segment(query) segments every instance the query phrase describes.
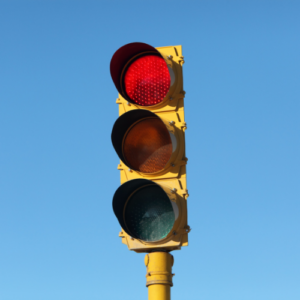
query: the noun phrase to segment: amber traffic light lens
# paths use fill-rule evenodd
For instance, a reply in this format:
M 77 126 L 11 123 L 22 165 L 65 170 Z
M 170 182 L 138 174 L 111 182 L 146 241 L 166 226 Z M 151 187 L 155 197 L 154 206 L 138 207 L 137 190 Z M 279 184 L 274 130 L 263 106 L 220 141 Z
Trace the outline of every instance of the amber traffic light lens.
M 124 79 L 125 90 L 130 99 L 137 104 L 143 106 L 148 106 L 155 105 L 159 103 L 164 99 L 170 88 L 171 81 L 169 72 L 168 67 L 165 61 L 162 57 L 155 55 L 147 55 L 139 58 L 134 61 L 128 68 L 125 74 Z
M 172 154 L 172 141 L 169 132 L 163 122 L 158 118 L 146 118 L 148 119 L 143 119 L 131 127 L 124 139 L 123 144 L 123 154 L 127 164 L 132 169 L 145 173 L 152 173 L 157 172 L 163 169 L 169 160 Z

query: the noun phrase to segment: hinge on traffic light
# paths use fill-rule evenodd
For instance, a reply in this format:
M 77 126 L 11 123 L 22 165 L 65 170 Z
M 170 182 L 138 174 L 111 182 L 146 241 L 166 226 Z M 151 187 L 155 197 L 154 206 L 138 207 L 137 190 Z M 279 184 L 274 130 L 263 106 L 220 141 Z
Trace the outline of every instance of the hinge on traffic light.
M 185 131 L 187 129 L 187 125 L 186 122 L 181 122 L 181 126 L 180 127 Z
M 178 63 L 182 66 L 183 65 L 185 61 L 184 62 L 184 57 L 182 56 L 180 56 L 178 60 Z
M 173 235 L 183 235 L 188 233 L 192 230 L 191 229 L 189 225 L 187 225 L 183 228 L 179 229 L 178 230 L 173 232 Z
M 179 234 L 186 234 L 190 232 L 191 230 L 190 226 L 188 225 L 178 231 Z
M 171 193 L 176 193 L 184 197 L 185 199 L 188 198 L 189 194 L 188 195 L 188 190 L 186 189 L 179 189 L 173 188 L 171 191 Z
M 187 164 L 187 160 L 189 159 L 185 158 L 180 161 L 176 163 L 176 165 L 181 166 L 183 166 Z M 175 164 L 174 165 L 175 167 Z
M 171 56 L 167 58 L 172 59 L 182 66 L 184 63 L 184 57 L 183 56 L 173 57 Z

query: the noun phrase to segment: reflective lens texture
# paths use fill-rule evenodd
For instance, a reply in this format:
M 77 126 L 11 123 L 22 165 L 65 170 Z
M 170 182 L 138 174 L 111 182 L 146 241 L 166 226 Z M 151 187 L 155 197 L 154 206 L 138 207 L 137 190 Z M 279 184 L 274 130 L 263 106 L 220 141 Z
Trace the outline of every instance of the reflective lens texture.
M 125 209 L 125 222 L 130 233 L 137 238 L 146 241 L 157 241 L 166 237 L 172 229 L 175 221 L 175 217 L 172 205 L 166 193 L 157 185 L 150 185 L 140 189 L 131 196 Z
M 128 68 L 124 77 L 125 91 L 132 101 L 139 105 L 144 106 L 149 106 L 157 104 L 161 102 L 165 97 L 169 90 L 170 86 L 171 80 L 169 72 L 168 67 L 165 61 L 162 57 L 153 55 L 146 55 L 148 56 L 143 56 L 135 60 Z
M 123 154 L 127 165 L 134 170 L 144 173 L 154 173 L 163 169 L 169 160 L 172 154 L 172 144 L 169 132 L 163 122 L 158 118 L 146 118 L 148 119 L 143 119 L 131 127 L 124 139 L 123 144 Z

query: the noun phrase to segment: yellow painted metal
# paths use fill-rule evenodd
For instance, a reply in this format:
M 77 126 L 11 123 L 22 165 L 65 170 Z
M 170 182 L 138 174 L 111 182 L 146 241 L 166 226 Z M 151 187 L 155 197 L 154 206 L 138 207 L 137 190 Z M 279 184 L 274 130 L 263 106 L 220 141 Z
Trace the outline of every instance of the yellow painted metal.
M 170 290 L 170 286 L 159 284 L 155 284 L 157 285 L 150 285 L 148 288 L 148 299 L 151 300 L 169 300 L 171 299 Z
M 174 259 L 172 255 L 166 252 L 154 252 L 146 255 L 145 258 L 145 264 L 147 268 L 146 280 L 146 285 L 148 288 L 148 300 L 170 300 L 170 289 L 173 285 L 172 280 L 173 275 L 172 272 L 172 268 L 174 261 Z
M 181 211 L 180 212 L 180 222 L 175 223 L 177 227 L 172 230 L 172 234 L 162 241 L 154 242 L 147 242 L 135 239 L 122 230 L 119 235 L 122 239 L 122 243 L 126 244 L 130 250 L 137 252 L 147 252 L 155 250 L 177 250 L 184 246 L 188 246 L 188 233 L 190 229 L 187 222 L 187 204 L 188 192 L 186 182 L 186 169 L 187 159 L 185 153 L 185 131 L 187 127 L 184 116 L 184 101 L 185 93 L 183 89 L 183 83 L 182 66 L 184 62 L 182 54 L 182 46 L 169 46 L 156 48 L 161 53 L 169 67 L 173 70 L 175 77 L 175 81 L 165 98 L 160 104 L 153 106 L 140 106 L 130 103 L 119 94 L 119 96 L 116 102 L 119 106 L 119 117 L 130 110 L 141 109 L 147 109 L 154 113 L 163 120 L 167 124 L 171 123 L 176 133 L 178 147 L 176 157 L 166 165 L 165 169 L 159 173 L 147 174 L 135 171 L 129 168 L 124 162 L 120 161 L 118 168 L 120 170 L 121 184 L 134 179 L 142 178 L 150 180 L 167 187 L 171 190 L 176 192 Z

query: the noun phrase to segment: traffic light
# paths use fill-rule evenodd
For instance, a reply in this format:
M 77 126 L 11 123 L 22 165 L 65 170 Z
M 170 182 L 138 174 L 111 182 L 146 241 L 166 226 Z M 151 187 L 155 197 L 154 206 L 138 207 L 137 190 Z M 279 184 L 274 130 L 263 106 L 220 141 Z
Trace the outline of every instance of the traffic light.
M 121 185 L 117 190 L 113 198 L 113 210 L 122 228 L 119 235 L 130 250 L 138 252 L 147 252 L 155 250 L 175 250 L 187 245 L 190 228 L 187 223 L 187 202 L 188 192 L 186 186 L 186 167 L 187 159 L 185 155 L 185 135 L 186 125 L 184 117 L 184 98 L 182 69 L 183 59 L 181 46 L 175 46 L 155 48 L 147 44 L 141 43 L 130 43 L 118 49 L 111 59 L 110 70 L 113 81 L 119 93 L 117 101 L 119 108 L 119 117 L 114 124 L 111 137 L 113 146 L 120 159 L 119 169 L 121 174 Z

